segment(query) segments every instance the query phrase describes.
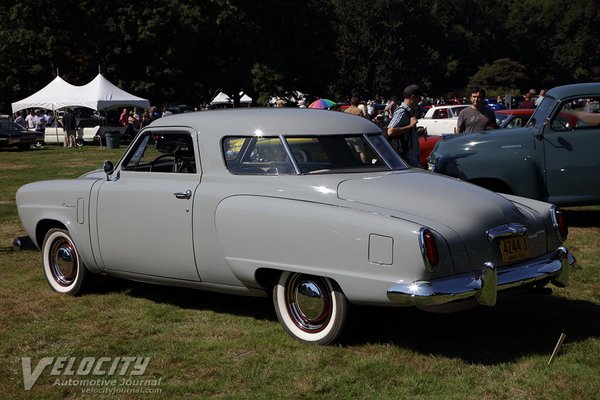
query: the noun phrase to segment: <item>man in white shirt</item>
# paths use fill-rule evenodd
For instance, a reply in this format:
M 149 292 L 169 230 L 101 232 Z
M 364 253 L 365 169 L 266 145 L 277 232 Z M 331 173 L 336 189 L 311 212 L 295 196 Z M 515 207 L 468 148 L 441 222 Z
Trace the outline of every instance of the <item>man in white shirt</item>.
M 33 110 L 30 110 L 29 113 L 25 119 L 26 124 L 26 128 L 30 129 L 34 129 L 36 127 L 35 122 L 35 114 Z

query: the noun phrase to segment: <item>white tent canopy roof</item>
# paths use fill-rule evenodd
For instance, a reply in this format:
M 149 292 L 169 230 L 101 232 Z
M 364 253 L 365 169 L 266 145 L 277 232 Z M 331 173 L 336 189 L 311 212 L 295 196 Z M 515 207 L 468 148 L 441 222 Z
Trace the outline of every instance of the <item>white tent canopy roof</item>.
M 96 110 L 101 110 L 124 106 L 135 106 L 145 109 L 150 107 L 150 103 L 148 100 L 132 95 L 108 81 L 100 72 L 91 82 L 81 87 L 79 95 L 83 106 Z
M 253 99 L 246 94 L 242 94 L 244 93 L 240 92 L 240 97 L 241 95 L 240 102 L 240 103 L 244 103 L 244 104 L 253 102 L 252 101 L 252 100 Z
M 78 100 L 74 96 L 79 87 L 70 84 L 65 81 L 59 76 L 58 76 L 42 89 L 28 97 L 19 101 L 12 103 L 12 107 L 13 113 L 28 108 L 41 108 L 53 110 L 64 107 L 73 106 L 77 106 Z
M 100 72 L 92 81 L 83 86 L 75 86 L 68 83 L 58 76 L 44 88 L 30 96 L 22 100 L 12 103 L 12 107 L 13 113 L 26 108 L 41 108 L 54 110 L 66 107 L 87 107 L 96 110 L 101 110 L 125 106 L 136 106 L 142 108 L 149 108 L 151 103 L 147 100 L 130 94 L 119 88 L 106 79 Z
M 222 92 L 219 92 L 213 99 L 210 103 L 211 105 L 226 104 L 231 104 L 232 100 L 229 96 Z

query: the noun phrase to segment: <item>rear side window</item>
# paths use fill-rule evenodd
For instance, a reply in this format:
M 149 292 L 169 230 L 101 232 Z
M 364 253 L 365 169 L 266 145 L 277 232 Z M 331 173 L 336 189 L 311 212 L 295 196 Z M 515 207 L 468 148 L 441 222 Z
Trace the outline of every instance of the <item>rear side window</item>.
M 222 149 L 226 165 L 230 172 L 237 174 L 265 175 L 337 173 L 384 171 L 407 168 L 381 134 L 362 135 L 358 134 L 352 135 L 328 135 L 281 137 L 276 136 L 266 137 L 225 137 L 222 143 Z
M 279 137 L 231 137 L 223 139 L 223 151 L 227 167 L 232 173 L 239 174 L 268 175 L 291 174 L 293 171 L 293 166 L 289 158 L 283 143 Z

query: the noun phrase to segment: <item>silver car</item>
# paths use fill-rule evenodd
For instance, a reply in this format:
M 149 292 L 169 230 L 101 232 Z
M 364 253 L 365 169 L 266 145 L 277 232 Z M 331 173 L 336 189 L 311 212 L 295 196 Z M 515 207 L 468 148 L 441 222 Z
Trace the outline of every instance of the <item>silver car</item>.
M 562 245 L 568 233 L 562 213 L 551 204 L 513 196 L 500 195 L 471 184 L 410 167 L 393 151 L 379 128 L 366 119 L 335 111 L 285 108 L 206 111 L 160 118 L 141 131 L 116 164 L 105 162 L 104 170 L 92 171 L 76 179 L 38 182 L 22 186 L 17 193 L 18 212 L 25 230 L 41 249 L 43 270 L 52 289 L 63 294 L 79 295 L 97 273 L 141 281 L 253 296 L 272 296 L 277 316 L 288 334 L 301 341 L 325 344 L 340 338 L 351 304 L 410 306 L 435 311 L 495 305 L 498 291 L 520 286 L 566 285 L 575 260 Z

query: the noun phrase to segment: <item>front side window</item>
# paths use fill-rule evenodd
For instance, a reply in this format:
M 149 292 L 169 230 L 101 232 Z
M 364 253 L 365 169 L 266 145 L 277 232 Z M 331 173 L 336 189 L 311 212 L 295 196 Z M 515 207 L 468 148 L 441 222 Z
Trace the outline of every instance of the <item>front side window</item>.
M 600 97 L 589 97 L 574 99 L 563 102 L 560 106 L 559 112 L 555 114 L 551 121 L 551 128 L 555 131 L 568 131 L 581 129 L 600 128 Z
M 363 135 L 326 135 L 282 137 L 228 137 L 224 139 L 222 147 L 225 161 L 228 169 L 235 174 L 270 175 L 293 174 L 339 173 L 358 172 L 385 171 L 406 168 L 406 164 L 401 160 L 381 134 Z
M 186 132 L 164 132 L 152 130 L 147 130 L 145 134 L 139 137 L 135 145 L 123 163 L 121 169 L 128 171 L 151 172 L 178 173 L 197 173 L 194 148 L 192 139 L 190 134 Z

